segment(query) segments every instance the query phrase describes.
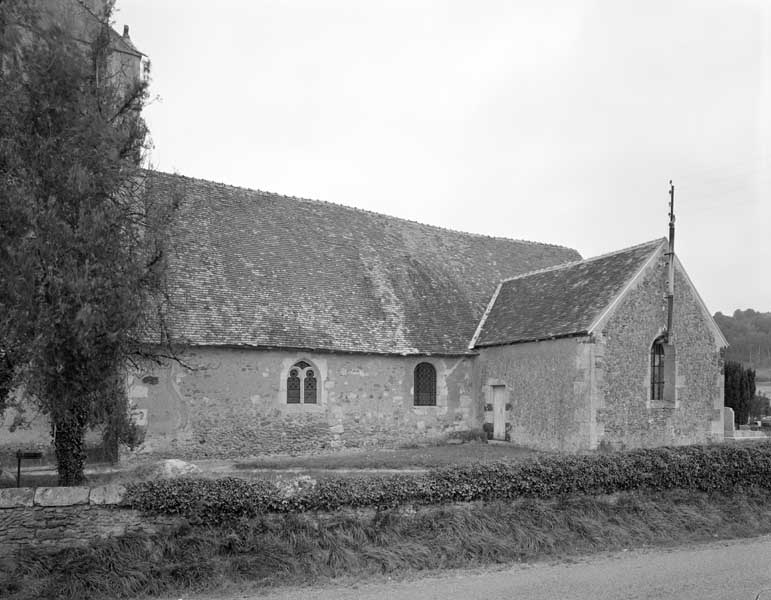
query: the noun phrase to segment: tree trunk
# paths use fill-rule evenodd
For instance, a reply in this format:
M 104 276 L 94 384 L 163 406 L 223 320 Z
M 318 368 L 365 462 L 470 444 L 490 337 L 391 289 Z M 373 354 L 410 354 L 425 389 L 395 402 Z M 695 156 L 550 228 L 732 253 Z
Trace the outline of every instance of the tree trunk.
M 81 485 L 85 482 L 84 473 L 85 458 L 84 443 L 85 426 L 70 421 L 56 424 L 55 437 L 55 452 L 57 464 L 59 486 L 76 486 Z

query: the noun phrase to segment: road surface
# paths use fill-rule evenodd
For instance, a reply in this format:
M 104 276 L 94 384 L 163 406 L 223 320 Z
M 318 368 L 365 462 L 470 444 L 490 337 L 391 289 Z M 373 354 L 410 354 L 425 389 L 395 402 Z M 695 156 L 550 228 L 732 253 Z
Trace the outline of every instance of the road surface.
M 686 600 L 754 600 L 759 593 L 761 600 L 771 600 L 771 535 L 751 539 L 727 541 L 665 549 L 645 549 L 574 559 L 569 562 L 520 565 L 503 569 L 479 569 L 471 571 L 456 571 L 403 581 L 389 581 L 341 586 L 327 585 L 318 587 L 274 589 L 266 593 L 202 597 L 220 600 L 387 600 L 395 599 L 446 600 L 462 599 L 507 600 L 551 599 L 600 600 L 646 600 L 651 599 Z

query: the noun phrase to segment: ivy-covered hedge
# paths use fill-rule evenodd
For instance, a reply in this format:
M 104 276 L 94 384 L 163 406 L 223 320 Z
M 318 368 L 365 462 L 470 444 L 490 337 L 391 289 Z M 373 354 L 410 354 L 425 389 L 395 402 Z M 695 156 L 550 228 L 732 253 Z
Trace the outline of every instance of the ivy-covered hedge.
M 605 455 L 568 456 L 564 455 L 541 456 L 515 462 L 495 462 L 446 467 L 415 475 L 333 476 L 322 478 L 315 485 L 288 497 L 267 481 L 249 481 L 237 478 L 160 480 L 129 485 L 125 501 L 130 507 L 149 512 L 187 516 L 194 522 L 218 523 L 235 518 L 251 517 L 264 512 L 298 512 L 318 510 L 328 511 L 344 507 L 392 507 L 404 504 L 440 504 L 449 502 L 534 497 L 544 499 L 573 494 L 605 494 L 636 489 L 657 490 L 676 488 L 728 492 L 739 486 L 755 485 L 771 489 L 771 442 L 747 447 L 727 446 L 699 446 L 660 448 Z

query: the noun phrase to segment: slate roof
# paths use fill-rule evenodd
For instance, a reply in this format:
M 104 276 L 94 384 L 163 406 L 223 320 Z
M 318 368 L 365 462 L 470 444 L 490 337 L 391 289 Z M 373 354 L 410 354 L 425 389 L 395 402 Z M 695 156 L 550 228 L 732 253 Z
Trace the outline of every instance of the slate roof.
M 110 31 L 111 40 L 114 45 L 112 49 L 135 56 L 140 57 L 144 56 L 144 54 L 136 48 L 131 39 L 127 36 L 125 37 L 112 29 Z
M 554 338 L 587 333 L 594 322 L 618 295 L 666 240 L 662 238 L 604 255 L 525 274 L 503 281 L 491 301 L 492 305 L 480 326 L 474 346 L 479 347 Z
M 151 194 L 175 195 L 182 200 L 172 233 L 169 284 L 173 305 L 167 314 L 172 338 L 195 345 L 213 345 L 296 348 L 386 354 L 464 354 L 495 287 L 502 278 L 581 258 L 575 250 L 553 245 L 497 238 L 453 231 L 325 202 L 284 196 L 168 174 L 153 173 L 150 183 Z

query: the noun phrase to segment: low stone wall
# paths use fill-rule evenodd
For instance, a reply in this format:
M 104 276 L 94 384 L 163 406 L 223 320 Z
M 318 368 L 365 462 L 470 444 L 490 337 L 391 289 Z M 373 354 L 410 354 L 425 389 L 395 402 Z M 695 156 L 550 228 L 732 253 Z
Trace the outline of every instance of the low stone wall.
M 86 545 L 94 540 L 120 536 L 135 531 L 155 532 L 172 525 L 177 520 L 166 517 L 148 517 L 135 510 L 120 506 L 126 489 L 120 484 L 94 487 L 64 487 L 12 488 L 0 489 L 0 557 L 10 555 L 23 548 L 30 547 L 55 550 Z

